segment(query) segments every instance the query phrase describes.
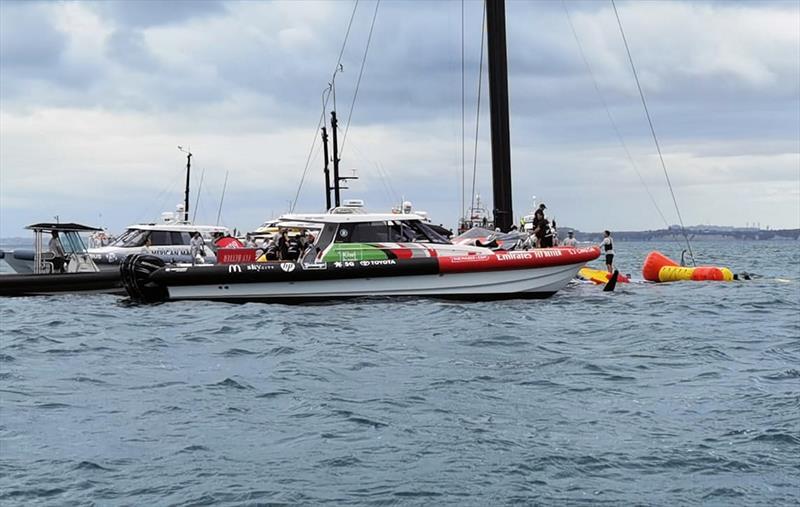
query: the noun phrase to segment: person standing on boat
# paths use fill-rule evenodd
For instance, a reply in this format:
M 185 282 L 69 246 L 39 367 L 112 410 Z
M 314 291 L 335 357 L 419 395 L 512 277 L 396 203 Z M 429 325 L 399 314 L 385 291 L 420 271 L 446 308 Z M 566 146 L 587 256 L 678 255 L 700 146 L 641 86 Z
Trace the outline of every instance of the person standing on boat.
M 281 260 L 289 260 L 289 242 L 286 229 L 281 229 L 279 232 L 279 236 L 276 244 L 278 252 L 278 258 Z
M 573 231 L 569 231 L 568 233 L 568 237 L 563 241 L 562 245 L 568 247 L 573 247 L 577 246 L 577 241 L 574 237 L 574 233 Z
M 192 265 L 196 265 L 195 264 L 199 257 L 200 263 L 204 262 L 205 252 L 205 244 L 203 238 L 199 232 L 195 231 L 191 240 L 190 241 L 190 253 L 192 260 Z
M 53 258 L 52 262 L 54 270 L 64 274 L 66 261 L 66 255 L 63 247 L 60 241 L 57 231 L 51 231 L 52 236 L 48 245 L 49 251 L 53 254 Z
M 613 274 L 613 260 L 615 254 L 613 248 L 613 240 L 611 234 L 609 230 L 604 230 L 604 237 L 600 245 L 605 254 L 605 260 L 608 272 Z

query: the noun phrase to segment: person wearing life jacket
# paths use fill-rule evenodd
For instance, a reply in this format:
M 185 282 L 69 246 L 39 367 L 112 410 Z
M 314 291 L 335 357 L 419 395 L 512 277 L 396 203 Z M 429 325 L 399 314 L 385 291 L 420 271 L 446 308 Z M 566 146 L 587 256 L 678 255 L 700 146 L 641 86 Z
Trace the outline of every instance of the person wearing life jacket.
M 548 220 L 546 218 L 540 225 L 540 229 L 542 230 L 540 242 L 540 246 L 543 248 L 549 248 L 554 246 L 554 232 Z
M 265 251 L 265 256 L 267 261 L 274 261 L 279 260 L 279 253 L 277 245 L 277 241 L 275 237 L 271 237 L 264 243 Z
M 287 258 L 283 260 L 297 261 L 303 248 L 302 242 L 300 234 L 296 234 L 294 237 L 289 239 L 287 245 Z
M 609 230 L 604 230 L 604 237 L 600 245 L 601 250 L 605 253 L 605 260 L 608 272 L 613 274 L 613 260 L 615 254 L 613 248 L 613 240 L 611 234 Z
M 286 229 L 280 229 L 278 237 L 276 243 L 278 254 L 279 260 L 289 260 L 289 241 Z

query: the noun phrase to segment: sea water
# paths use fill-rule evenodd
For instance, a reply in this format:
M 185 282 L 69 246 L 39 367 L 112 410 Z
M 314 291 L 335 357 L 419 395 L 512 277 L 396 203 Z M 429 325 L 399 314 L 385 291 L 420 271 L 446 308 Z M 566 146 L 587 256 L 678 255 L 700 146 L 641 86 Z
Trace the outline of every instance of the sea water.
M 612 294 L 590 284 L 574 283 L 548 300 L 463 303 L 429 299 L 367 300 L 300 306 L 182 302 L 142 307 L 108 295 L 0 299 L 0 505 L 490 505 L 521 504 L 696 505 L 796 505 L 800 500 L 800 251 L 796 242 L 695 242 L 695 254 L 701 261 L 757 274 L 753 280 L 731 283 L 620 284 Z M 644 256 L 653 247 L 679 258 L 679 245 L 615 242 L 620 270 L 638 276 Z

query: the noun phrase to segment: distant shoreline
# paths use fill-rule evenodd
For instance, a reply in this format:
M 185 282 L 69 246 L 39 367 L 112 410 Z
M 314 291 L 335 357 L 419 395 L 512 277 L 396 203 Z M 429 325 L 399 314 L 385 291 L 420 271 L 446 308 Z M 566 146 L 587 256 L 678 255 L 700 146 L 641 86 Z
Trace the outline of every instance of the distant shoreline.
M 706 228 L 700 227 L 692 227 L 686 228 L 686 233 L 690 240 L 777 240 L 796 241 L 800 240 L 800 229 L 782 229 L 728 228 L 710 226 Z M 679 228 L 673 227 L 669 229 L 639 231 L 611 231 L 614 239 L 625 241 L 642 241 L 684 239 Z M 566 237 L 566 233 L 570 230 L 574 231 L 576 239 L 580 241 L 600 241 L 603 236 L 603 232 L 585 232 L 568 228 L 560 228 L 558 232 L 561 238 Z

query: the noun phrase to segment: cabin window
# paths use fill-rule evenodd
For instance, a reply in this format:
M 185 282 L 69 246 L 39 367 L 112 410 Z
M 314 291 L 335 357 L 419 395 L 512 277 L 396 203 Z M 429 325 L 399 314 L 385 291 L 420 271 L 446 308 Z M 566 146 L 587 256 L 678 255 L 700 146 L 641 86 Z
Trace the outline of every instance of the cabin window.
M 189 244 L 188 237 L 188 233 L 183 233 L 175 231 L 170 232 L 171 242 L 172 245 L 184 245 Z M 187 238 L 186 242 L 183 236 L 185 234 Z
M 389 242 L 390 238 L 389 225 L 385 222 L 379 221 L 377 222 L 368 222 L 349 224 L 340 224 L 339 228 L 336 235 L 335 242 L 340 243 L 364 243 Z
M 152 231 L 150 235 L 151 244 L 154 246 L 162 246 L 171 244 L 170 235 L 169 231 Z
M 113 242 L 111 246 L 124 247 L 138 247 L 144 245 L 150 231 L 148 231 L 137 229 L 128 229 L 123 235 Z
M 450 242 L 420 221 L 395 221 L 391 228 L 391 241 L 396 242 L 423 242 L 445 244 Z

